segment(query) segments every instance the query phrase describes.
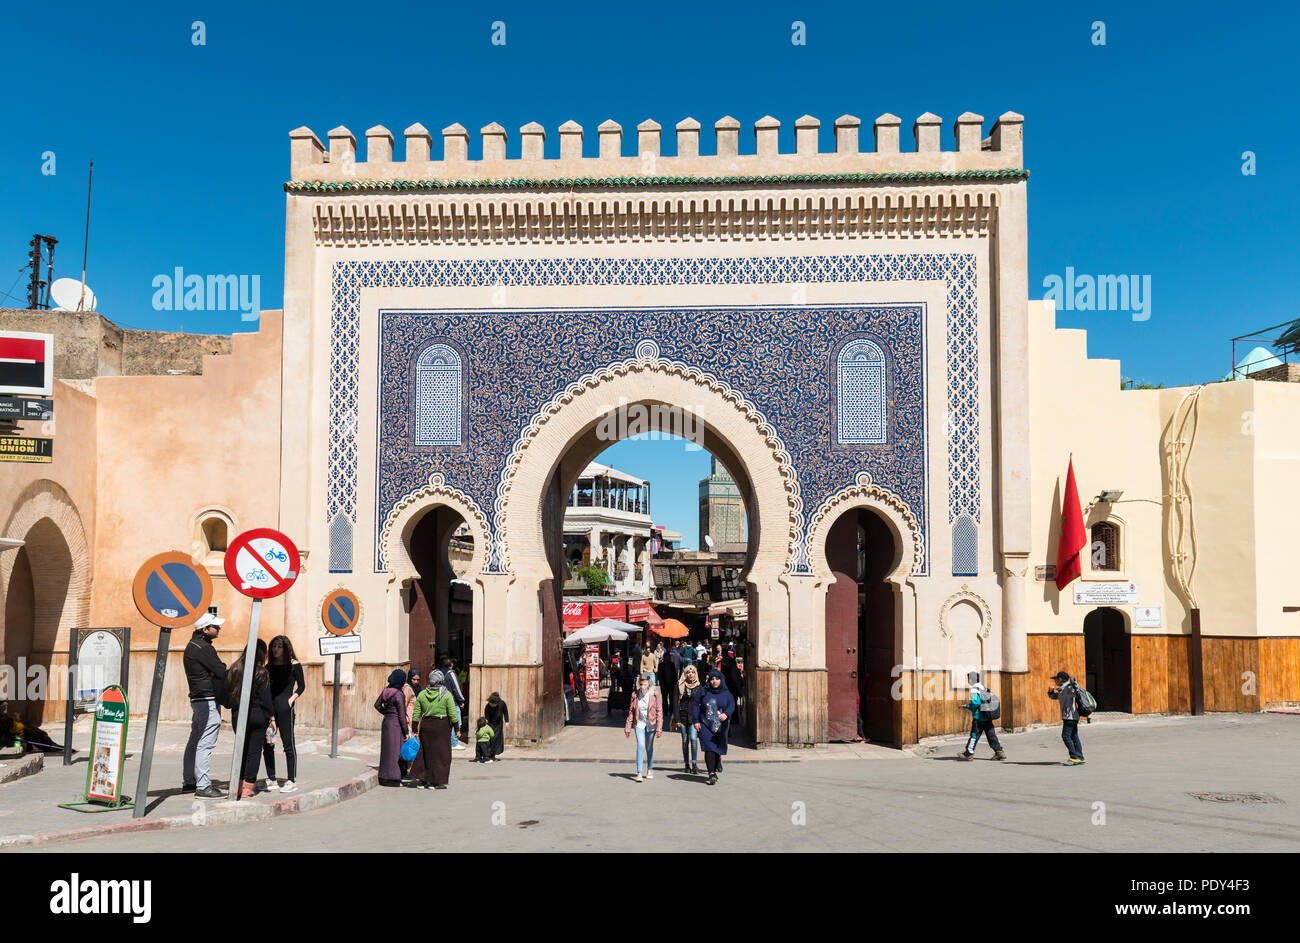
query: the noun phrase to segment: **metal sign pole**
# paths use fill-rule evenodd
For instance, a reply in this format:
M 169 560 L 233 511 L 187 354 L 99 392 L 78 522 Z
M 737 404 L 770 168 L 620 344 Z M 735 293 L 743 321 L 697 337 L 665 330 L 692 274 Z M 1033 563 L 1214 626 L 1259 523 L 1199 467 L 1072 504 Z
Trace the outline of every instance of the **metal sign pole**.
M 335 654 L 334 659 L 334 674 L 332 715 L 331 758 L 337 758 L 338 750 L 339 719 L 340 705 L 341 665 L 341 654 Z
M 75 627 L 71 630 L 71 639 L 69 651 L 68 686 L 65 715 L 64 736 L 63 765 L 67 766 L 72 764 L 72 743 L 75 703 L 77 685 L 76 680 L 77 670 L 78 638 L 80 630 Z
M 234 729 L 235 733 L 228 798 L 234 800 L 238 799 L 244 758 L 243 740 L 246 733 L 253 677 L 255 670 L 255 659 L 257 638 L 262 600 L 254 597 L 252 604 L 248 636 L 244 657 L 244 666 L 238 715 L 238 721 Z
M 166 671 L 171 629 L 166 627 L 159 627 L 159 638 L 144 741 L 140 757 L 140 765 L 136 790 L 134 798 L 133 818 L 140 818 L 145 815 L 148 804 L 148 790 L 156 731 L 159 718 L 164 680 Z M 127 748 L 123 742 L 123 752 Z

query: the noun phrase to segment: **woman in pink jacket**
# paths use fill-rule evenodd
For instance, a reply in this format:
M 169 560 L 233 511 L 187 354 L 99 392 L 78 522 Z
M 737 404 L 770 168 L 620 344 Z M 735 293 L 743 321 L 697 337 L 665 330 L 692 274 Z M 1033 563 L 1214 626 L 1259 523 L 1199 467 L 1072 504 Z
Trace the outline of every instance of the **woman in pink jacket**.
M 651 688 L 651 675 L 644 671 L 639 678 L 637 690 L 632 697 L 625 725 L 625 736 L 631 737 L 635 730 L 637 744 L 636 759 L 636 782 L 643 782 L 643 768 L 645 779 L 653 779 L 653 761 L 654 741 L 662 735 L 662 705 L 658 688 Z

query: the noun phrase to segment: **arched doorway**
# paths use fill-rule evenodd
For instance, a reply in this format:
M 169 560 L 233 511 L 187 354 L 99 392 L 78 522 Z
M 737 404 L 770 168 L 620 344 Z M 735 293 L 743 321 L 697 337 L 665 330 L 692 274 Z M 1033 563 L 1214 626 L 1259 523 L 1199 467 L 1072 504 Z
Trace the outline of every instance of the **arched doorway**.
M 484 590 L 483 582 L 488 553 L 487 519 L 475 503 L 463 493 L 446 485 L 440 475 L 433 475 L 428 485 L 408 495 L 389 515 L 380 534 L 383 559 L 390 576 L 387 603 L 390 627 L 396 632 L 395 647 L 406 651 L 406 661 L 426 674 L 435 656 L 447 655 L 456 660 L 457 670 L 466 669 L 472 679 L 474 660 L 483 658 Z M 465 686 L 464 693 L 471 705 L 480 696 Z
M 499 625 L 494 624 L 489 643 L 505 657 L 485 672 L 484 684 L 493 689 L 514 691 L 519 710 L 518 738 L 549 737 L 562 726 L 561 652 L 562 524 L 566 500 L 581 472 L 601 451 L 639 427 L 619 422 L 617 435 L 608 436 L 610 410 L 644 410 L 646 424 L 637 431 L 671 431 L 685 418 L 690 420 L 693 438 L 731 472 L 739 491 L 746 496 L 748 547 L 742 578 L 748 587 L 750 635 L 746 653 L 746 692 L 754 707 L 746 712 L 747 727 L 759 742 L 786 741 L 793 721 L 779 703 L 789 701 L 791 684 L 819 684 L 821 671 L 791 672 L 791 624 L 788 588 L 780 580 L 789 567 L 797 532 L 798 482 L 780 440 L 745 398 L 710 376 L 655 358 L 617 364 L 582 385 L 571 386 L 537 417 L 514 448 L 518 457 L 503 474 L 504 515 L 498 517 L 505 565 L 510 574 Z
M 1112 608 L 1099 608 L 1089 612 L 1084 621 L 1086 688 L 1097 698 L 1099 710 L 1131 712 L 1131 659 L 1130 638 L 1127 632 L 1123 614 Z
M 847 741 L 863 737 L 871 741 L 896 741 L 892 688 L 896 658 L 896 630 L 895 591 L 887 581 L 896 564 L 898 549 L 889 524 L 874 512 L 858 507 L 841 514 L 829 528 L 824 553 L 834 579 L 827 588 L 825 608 L 828 738 L 832 741 Z
M 435 656 L 450 656 L 458 666 L 467 665 L 472 656 L 472 595 L 469 568 L 473 555 L 473 537 L 464 518 L 449 506 L 436 505 L 421 517 L 413 528 L 407 543 L 407 549 L 418 576 L 407 584 L 407 653 L 412 666 L 426 676 Z
M 71 627 L 88 624 L 90 569 L 88 549 L 79 514 L 65 490 L 53 481 L 41 480 L 30 484 L 15 503 L 15 511 L 1 532 L 24 540 L 23 548 L 0 555 L 0 584 L 4 589 L 4 624 L 0 639 L 3 663 L 12 666 L 15 687 L 12 709 L 33 723 L 41 723 L 46 708 L 55 711 L 60 706 L 48 698 L 54 683 L 50 673 L 58 664 L 65 664 Z M 24 697 L 29 681 L 34 684 L 39 676 L 45 685 L 31 700 Z M 20 657 L 25 671 L 18 672 Z M 30 678 L 23 676 L 35 668 Z
M 26 669 L 32 650 L 35 625 L 35 590 L 28 553 L 24 547 L 17 551 L 5 593 L 5 628 L 0 651 L 0 664 L 7 666 L 8 689 L 2 696 L 8 699 L 10 712 L 27 723 L 38 722 L 39 718 L 32 716 L 33 709 L 39 709 L 40 703 L 26 700 Z

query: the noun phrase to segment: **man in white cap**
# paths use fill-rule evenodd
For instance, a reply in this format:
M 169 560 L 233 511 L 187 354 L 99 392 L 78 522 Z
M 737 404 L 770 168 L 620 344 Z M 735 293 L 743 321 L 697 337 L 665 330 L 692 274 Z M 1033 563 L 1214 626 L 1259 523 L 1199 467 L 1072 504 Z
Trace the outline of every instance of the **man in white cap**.
M 225 699 L 226 667 L 217 654 L 213 642 L 225 620 L 209 610 L 195 624 L 195 632 L 184 650 L 183 663 L 187 679 L 192 710 L 192 725 L 183 760 L 183 792 L 194 792 L 197 797 L 211 799 L 224 798 L 225 793 L 214 788 L 210 780 L 211 755 L 217 741 L 221 720 L 219 701 Z

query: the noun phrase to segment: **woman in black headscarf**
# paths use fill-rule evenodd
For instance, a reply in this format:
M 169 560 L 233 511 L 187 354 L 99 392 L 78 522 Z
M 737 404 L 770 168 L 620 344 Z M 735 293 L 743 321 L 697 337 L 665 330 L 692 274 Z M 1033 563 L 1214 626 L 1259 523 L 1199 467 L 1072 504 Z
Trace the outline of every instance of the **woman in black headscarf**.
M 507 705 L 498 692 L 492 692 L 488 699 L 484 709 L 484 715 L 494 732 L 492 740 L 490 753 L 493 761 L 499 761 L 499 756 L 504 750 L 504 732 L 509 726 L 509 714 Z
M 402 688 L 408 678 L 401 668 L 390 673 L 386 686 L 373 706 L 383 715 L 378 779 L 381 786 L 398 787 L 401 783 L 400 754 L 402 745 L 409 733 L 404 694 Z
M 717 783 L 717 773 L 721 767 L 720 757 L 727 753 L 729 725 L 735 710 L 735 700 L 723 681 L 721 671 L 711 669 L 702 693 L 695 698 L 692 710 L 694 723 L 699 735 L 700 746 L 705 752 L 709 786 Z

